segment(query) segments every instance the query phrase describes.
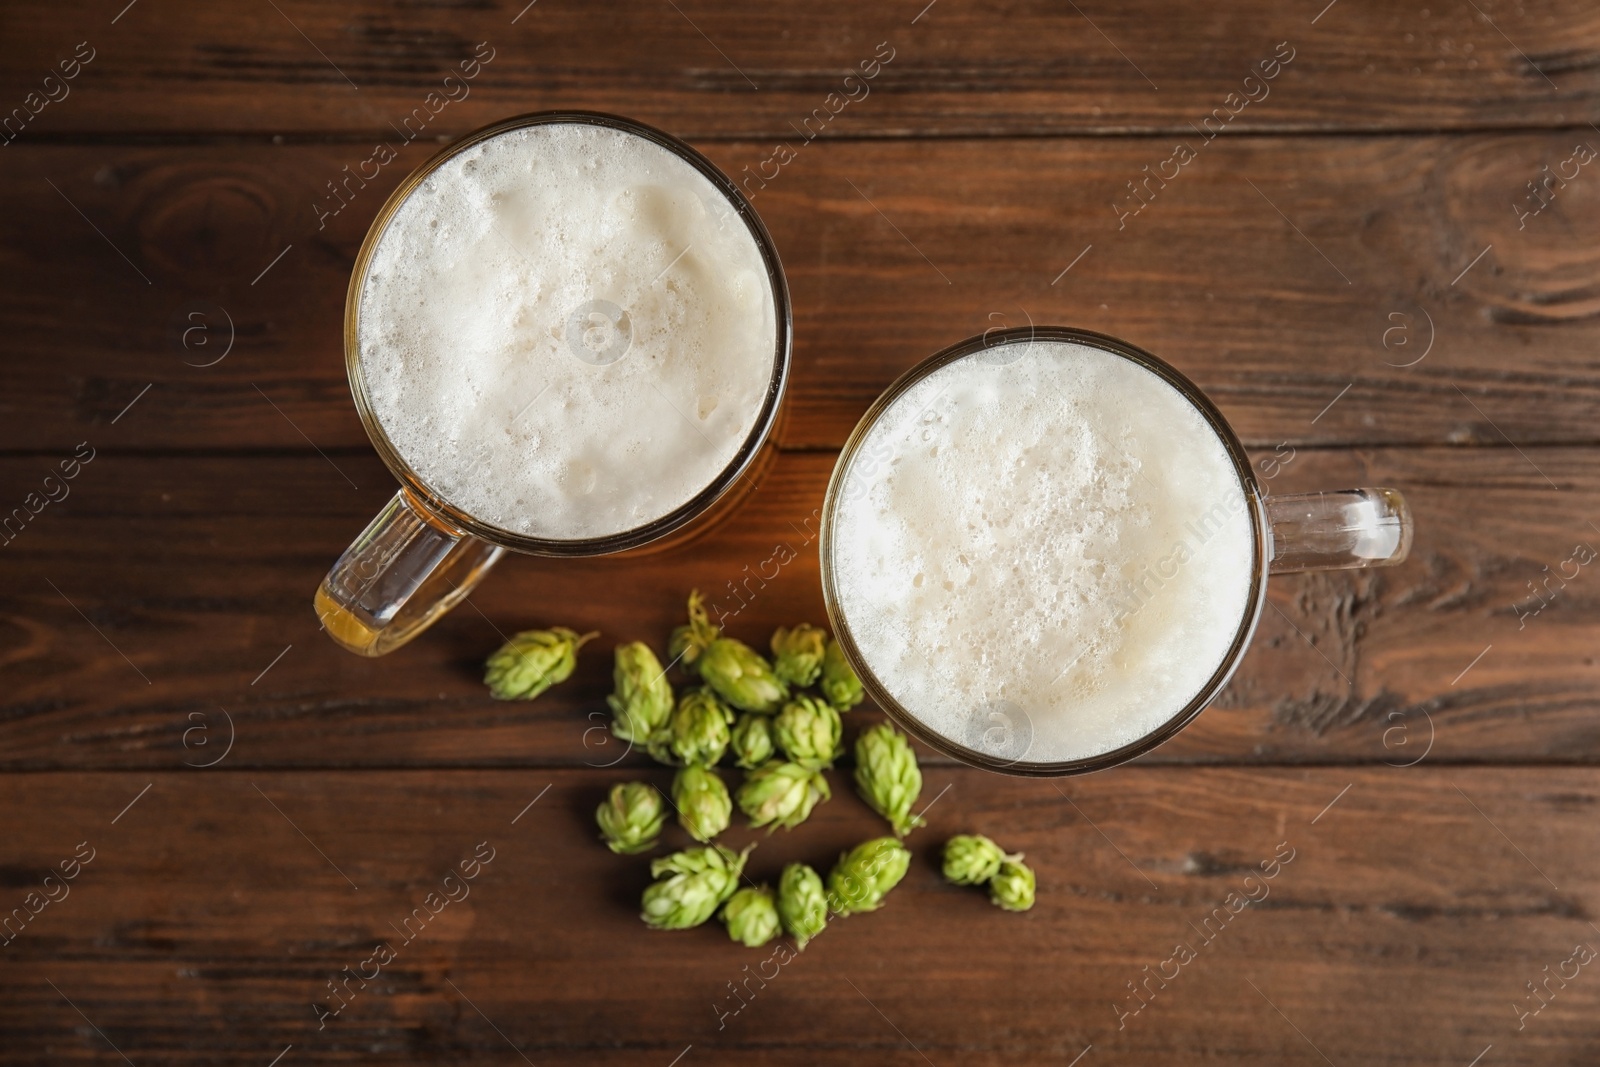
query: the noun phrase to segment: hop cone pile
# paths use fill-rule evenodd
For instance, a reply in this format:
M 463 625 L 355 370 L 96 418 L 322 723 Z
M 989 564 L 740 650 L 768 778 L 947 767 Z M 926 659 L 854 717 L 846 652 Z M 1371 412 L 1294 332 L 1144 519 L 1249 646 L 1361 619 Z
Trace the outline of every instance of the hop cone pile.
M 842 854 L 825 879 L 803 862 L 785 866 L 776 888 L 740 884 L 752 845 L 740 853 L 713 842 L 729 825 L 735 804 L 754 828 L 794 829 L 832 794 L 826 774 L 843 751 L 843 714 L 864 700 L 864 688 L 837 642 L 822 629 L 803 623 L 771 635 L 771 663 L 748 645 L 722 634 L 698 589 L 688 597 L 688 622 L 673 631 L 667 654 L 700 682 L 676 695 L 653 649 L 638 640 L 615 648 L 611 733 L 677 769 L 670 795 L 682 827 L 699 845 L 655 860 L 649 867 L 654 881 L 643 893 L 641 919 L 653 929 L 688 929 L 719 915 L 732 941 L 756 948 L 787 931 L 798 952 L 826 928 L 829 918 L 878 910 L 908 872 L 912 854 L 900 840 L 925 821 L 914 813 L 923 782 L 914 752 L 906 736 L 887 723 L 865 729 L 854 741 L 854 782 L 862 799 L 889 823 L 895 834 L 866 841 Z M 530 699 L 572 674 L 579 648 L 593 637 L 560 627 L 518 634 L 489 659 L 486 680 L 497 699 Z M 1035 903 L 1036 878 L 1020 854 L 1007 854 L 987 836 L 966 833 L 947 840 L 941 855 L 944 878 L 958 885 L 986 885 L 991 901 L 1005 910 L 1026 911 Z M 614 785 L 595 813 L 602 839 L 613 852 L 629 856 L 655 847 L 665 824 L 664 796 L 648 782 L 625 782 Z M 715 766 L 726 754 L 746 773 L 732 794 Z

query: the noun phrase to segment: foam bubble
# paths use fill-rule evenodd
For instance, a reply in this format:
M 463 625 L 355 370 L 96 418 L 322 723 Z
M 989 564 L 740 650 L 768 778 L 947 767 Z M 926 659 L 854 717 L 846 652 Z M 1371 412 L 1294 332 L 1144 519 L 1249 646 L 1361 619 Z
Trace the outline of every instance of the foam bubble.
M 867 434 L 846 472 L 831 534 L 833 579 L 843 617 L 875 676 L 900 703 L 945 737 L 1008 762 L 1059 762 L 1108 752 L 1150 734 L 1186 706 L 1221 664 L 1248 610 L 1254 561 L 1249 501 L 1226 448 L 1197 409 L 1166 381 L 1128 359 L 1078 343 L 1015 342 L 1017 359 L 998 361 L 967 357 L 938 369 L 900 396 Z M 1026 720 L 1026 751 L 1017 727 Z
M 754 430 L 777 357 L 775 296 L 756 239 L 720 191 L 690 164 L 649 140 L 621 130 L 582 124 L 547 124 L 509 131 L 457 153 L 423 180 L 395 213 L 373 250 L 361 296 L 357 329 L 361 369 L 371 410 L 403 459 L 437 495 L 480 520 L 510 532 L 558 541 L 605 536 L 638 528 L 684 505 L 722 472 Z

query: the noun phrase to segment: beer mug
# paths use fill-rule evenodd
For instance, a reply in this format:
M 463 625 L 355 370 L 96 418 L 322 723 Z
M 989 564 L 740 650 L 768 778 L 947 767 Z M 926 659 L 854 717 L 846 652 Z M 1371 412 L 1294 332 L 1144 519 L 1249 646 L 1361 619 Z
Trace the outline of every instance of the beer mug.
M 935 354 L 902 376 L 869 408 L 839 455 L 824 501 L 820 547 L 824 600 L 835 637 L 868 692 L 899 726 L 933 748 L 970 765 L 1021 775 L 1069 775 L 1113 766 L 1146 753 L 1184 728 L 1216 697 L 1241 661 L 1265 604 L 1269 573 L 1391 566 L 1406 559 L 1414 528 L 1402 494 L 1386 488 L 1269 496 L 1225 418 L 1194 384 L 1165 362 L 1123 341 L 1080 329 L 1027 327 L 977 336 Z
M 356 258 L 345 308 L 345 361 L 357 411 L 377 452 L 400 483 L 399 491 L 335 563 L 315 594 L 315 610 L 333 640 L 359 655 L 380 656 L 407 642 L 465 597 L 507 550 L 552 557 L 595 556 L 664 545 L 698 532 L 748 490 L 770 453 L 791 363 L 791 313 L 786 281 L 771 236 L 735 184 L 702 155 L 672 136 L 628 119 L 590 112 L 548 112 L 505 120 L 467 135 L 413 172 L 383 204 Z

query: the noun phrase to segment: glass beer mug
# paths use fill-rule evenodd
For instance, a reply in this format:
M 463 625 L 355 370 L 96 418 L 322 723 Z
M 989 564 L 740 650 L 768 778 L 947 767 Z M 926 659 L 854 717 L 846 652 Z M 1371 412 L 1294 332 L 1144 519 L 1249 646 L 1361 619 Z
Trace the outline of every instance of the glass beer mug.
M 355 261 L 345 310 L 345 361 L 356 408 L 377 452 L 401 484 L 398 492 L 336 562 L 315 594 L 315 609 L 330 637 L 351 652 L 374 657 L 400 647 L 465 597 L 507 550 L 554 557 L 607 555 L 684 538 L 747 491 L 768 455 L 790 368 L 791 314 L 785 276 L 767 230 L 733 182 L 698 152 L 671 136 L 628 119 L 588 112 L 550 112 L 515 118 L 478 130 L 440 152 L 406 179 L 380 209 Z M 563 383 L 545 401 L 500 395 L 534 376 Z M 518 479 L 543 463 L 557 466 L 524 484 Z M 515 350 L 497 350 L 491 340 L 508 335 Z M 594 501 L 588 523 L 576 519 Z

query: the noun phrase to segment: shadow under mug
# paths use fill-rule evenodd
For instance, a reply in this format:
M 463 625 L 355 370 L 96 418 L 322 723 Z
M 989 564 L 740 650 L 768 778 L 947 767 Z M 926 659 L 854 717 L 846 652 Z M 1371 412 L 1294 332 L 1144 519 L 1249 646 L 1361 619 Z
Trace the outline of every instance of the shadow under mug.
M 381 207 L 356 257 L 347 298 L 344 325 L 345 363 L 357 411 L 376 450 L 402 487 L 335 563 L 314 596 L 314 609 L 330 637 L 341 646 L 363 656 L 380 656 L 410 641 L 465 597 L 507 550 L 548 557 L 584 557 L 671 546 L 704 531 L 749 492 L 768 460 L 790 369 L 792 316 L 786 280 L 770 234 L 736 184 L 699 152 L 671 135 L 629 119 L 597 112 L 553 111 L 514 117 L 477 130 L 442 150 L 406 178 Z M 544 124 L 579 124 L 618 130 L 643 138 L 673 153 L 709 181 L 747 227 L 762 257 L 772 292 L 775 330 L 772 373 L 753 429 L 719 475 L 683 505 L 645 525 L 602 537 L 565 540 L 544 539 L 497 528 L 454 506 L 430 488 L 397 451 L 373 413 L 360 366 L 358 332 L 361 299 L 373 251 L 394 214 L 423 180 L 457 153 L 506 132 Z
M 1288 495 L 1268 495 L 1256 479 L 1248 455 L 1223 416 L 1194 383 L 1164 361 L 1124 341 L 1086 330 L 1040 326 L 988 332 L 944 349 L 910 369 L 875 401 L 850 435 L 836 463 L 824 498 L 820 544 L 821 574 L 826 611 L 835 636 L 870 696 L 900 728 L 934 749 L 968 765 L 1015 775 L 1048 777 L 1089 773 L 1133 760 L 1175 736 L 1215 699 L 1236 669 L 1248 645 L 1266 601 L 1268 574 L 1392 566 L 1407 558 L 1414 526 L 1404 497 L 1395 489 L 1371 488 Z M 1034 340 L 1085 345 L 1131 361 L 1171 384 L 1205 419 L 1226 450 L 1245 493 L 1250 518 L 1253 564 L 1247 608 L 1223 660 L 1196 695 L 1153 731 L 1122 747 L 1082 758 L 1058 761 L 1029 761 L 1021 735 L 1024 724 L 1031 742 L 1031 724 L 991 721 L 996 742 L 993 751 L 976 750 L 934 730 L 890 694 L 856 640 L 841 605 L 834 560 L 836 513 L 846 495 L 854 458 L 873 428 L 899 397 L 945 365 L 973 356 L 1004 364 L 993 350 Z

